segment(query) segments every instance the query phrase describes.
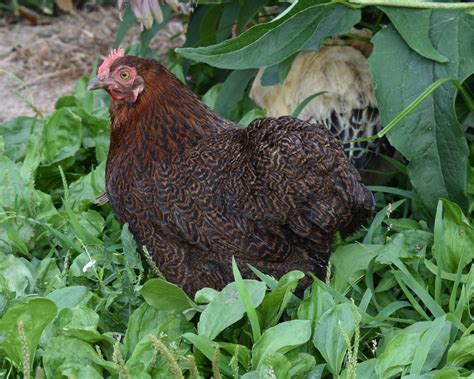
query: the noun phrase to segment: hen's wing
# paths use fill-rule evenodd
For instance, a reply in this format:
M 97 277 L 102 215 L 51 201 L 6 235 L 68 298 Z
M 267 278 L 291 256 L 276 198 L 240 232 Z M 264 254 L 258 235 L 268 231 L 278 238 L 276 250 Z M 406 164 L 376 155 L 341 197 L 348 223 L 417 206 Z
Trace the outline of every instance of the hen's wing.
M 269 227 L 288 227 L 299 236 L 310 239 L 314 233 L 320 238 L 322 233 L 332 240 L 333 235 L 338 229 L 347 234 L 354 232 L 373 211 L 374 201 L 372 194 L 360 181 L 360 177 L 357 171 L 348 161 L 341 146 L 326 128 L 291 117 L 257 119 L 235 137 L 239 146 L 236 156 L 229 160 L 226 172 L 232 173 L 223 177 L 219 185 L 227 208 L 232 212 L 237 213 Z

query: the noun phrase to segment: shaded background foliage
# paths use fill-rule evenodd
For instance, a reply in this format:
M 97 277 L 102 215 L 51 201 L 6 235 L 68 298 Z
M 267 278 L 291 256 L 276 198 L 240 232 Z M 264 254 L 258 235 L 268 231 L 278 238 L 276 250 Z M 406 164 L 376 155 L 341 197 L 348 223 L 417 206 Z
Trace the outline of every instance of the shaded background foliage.
M 242 280 L 235 265 L 236 280 L 220 292 L 204 288 L 191 300 L 180 289 L 160 279 L 149 279 L 159 274 L 153 265 L 144 264 L 127 226 L 119 226 L 108 205 L 99 208 L 94 200 L 104 189 L 104 170 L 108 144 L 108 98 L 104 93 L 86 92 L 87 77 L 79 80 L 72 95 L 59 98 L 51 116 L 19 117 L 0 124 L 0 373 L 2 377 L 36 376 L 117 377 L 151 378 L 213 376 L 253 378 L 358 377 L 368 378 L 399 376 L 422 378 L 465 377 L 472 376 L 474 343 L 472 321 L 474 231 L 472 226 L 474 147 L 471 137 L 473 106 L 472 91 L 474 19 L 465 9 L 418 9 L 386 7 L 360 7 L 355 3 L 300 0 L 291 4 L 272 1 L 230 1 L 219 4 L 200 4 L 191 16 L 181 16 L 188 27 L 185 47 L 169 53 L 168 67 L 216 111 L 244 125 L 263 113 L 246 94 L 257 67 L 267 66 L 264 77 L 267 84 L 283 81 L 297 51 L 318 50 L 325 38 L 340 33 L 350 33 L 353 26 L 372 29 L 374 49 L 369 61 L 383 123 L 389 127 L 388 139 L 408 160 L 394 166 L 399 173 L 393 186 L 376 186 L 377 212 L 370 224 L 346 242 L 339 239 L 332 260 L 332 274 L 325 283 L 316 279 L 301 300 L 292 295 L 303 273 L 293 271 L 276 280 L 257 272 L 258 280 Z M 148 46 L 150 40 L 163 25 L 155 23 L 141 34 L 140 44 L 127 47 L 127 53 L 161 59 Z M 115 43 L 119 45 L 136 18 L 128 5 Z M 415 100 L 430 86 L 444 78 L 450 79 L 437 87 L 422 103 Z M 389 123 L 415 102 L 416 107 L 396 124 Z M 164 20 L 172 16 L 171 9 L 162 6 Z

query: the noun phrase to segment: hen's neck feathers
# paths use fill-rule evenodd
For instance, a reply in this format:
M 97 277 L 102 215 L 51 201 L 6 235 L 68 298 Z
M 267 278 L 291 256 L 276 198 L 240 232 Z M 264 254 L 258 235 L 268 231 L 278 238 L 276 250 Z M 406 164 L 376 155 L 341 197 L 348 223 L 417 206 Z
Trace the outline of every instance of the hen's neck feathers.
M 228 121 L 222 118 L 207 107 L 184 85 L 162 65 L 152 60 L 139 59 L 138 70 L 145 83 L 145 87 L 135 103 L 129 105 L 112 103 L 110 110 L 112 123 L 111 140 L 111 154 L 121 149 L 138 149 L 145 152 L 150 149 L 154 158 L 165 158 L 184 151 L 186 147 L 194 145 L 198 140 L 212 133 L 216 130 L 231 125 Z

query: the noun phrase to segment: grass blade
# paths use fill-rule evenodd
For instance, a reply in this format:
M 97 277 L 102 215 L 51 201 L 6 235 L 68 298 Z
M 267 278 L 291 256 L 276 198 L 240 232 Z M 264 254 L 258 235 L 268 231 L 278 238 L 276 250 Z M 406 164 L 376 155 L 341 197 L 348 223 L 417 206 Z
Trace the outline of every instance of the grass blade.
M 431 347 L 435 342 L 438 336 L 441 331 L 446 325 L 446 316 L 442 316 L 444 317 L 439 317 L 434 320 L 429 330 L 424 333 L 416 350 L 414 356 L 410 372 L 411 375 L 421 375 L 422 369 L 430 351 Z
M 387 125 L 379 132 L 370 137 L 357 139 L 353 140 L 347 140 L 341 141 L 344 143 L 351 143 L 366 142 L 371 141 L 384 136 L 406 117 L 412 112 L 425 100 L 440 86 L 448 81 L 453 81 L 449 78 L 440 78 L 429 86 L 411 103 L 399 114 Z
M 253 340 L 255 342 L 260 338 L 261 334 L 260 326 L 257 314 L 251 300 L 244 283 L 240 272 L 237 265 L 234 256 L 232 259 L 232 266 L 233 274 L 235 279 L 236 285 L 239 295 L 243 302 L 251 325 Z
M 298 117 L 300 114 L 310 101 L 314 99 L 315 97 L 328 93 L 327 91 L 322 91 L 313 94 L 304 99 L 295 109 L 292 114 L 293 117 Z

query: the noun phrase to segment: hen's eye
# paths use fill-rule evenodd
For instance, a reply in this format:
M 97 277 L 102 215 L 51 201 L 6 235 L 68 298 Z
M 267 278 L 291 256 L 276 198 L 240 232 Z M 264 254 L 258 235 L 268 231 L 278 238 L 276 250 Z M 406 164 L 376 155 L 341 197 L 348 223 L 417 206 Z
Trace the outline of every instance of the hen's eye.
M 130 75 L 128 71 L 123 71 L 120 73 L 120 77 L 125 80 L 129 79 Z

